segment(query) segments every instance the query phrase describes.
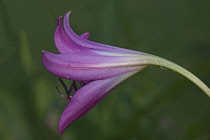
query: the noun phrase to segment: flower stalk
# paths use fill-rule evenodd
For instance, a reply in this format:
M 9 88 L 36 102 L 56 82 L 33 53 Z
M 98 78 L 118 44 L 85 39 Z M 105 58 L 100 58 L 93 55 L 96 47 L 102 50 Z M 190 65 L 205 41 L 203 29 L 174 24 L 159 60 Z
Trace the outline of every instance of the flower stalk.
M 160 57 L 152 55 L 147 55 L 149 56 L 144 56 L 146 57 L 145 60 L 149 61 L 147 62 L 148 64 L 146 65 L 151 65 L 163 67 L 171 70 L 180 74 L 185 77 L 191 81 L 196 85 L 205 93 L 206 93 L 207 96 L 210 97 L 210 90 L 207 86 L 206 84 L 205 84 L 197 77 L 192 73 L 184 68 L 177 64 L 175 64 L 175 63 Z

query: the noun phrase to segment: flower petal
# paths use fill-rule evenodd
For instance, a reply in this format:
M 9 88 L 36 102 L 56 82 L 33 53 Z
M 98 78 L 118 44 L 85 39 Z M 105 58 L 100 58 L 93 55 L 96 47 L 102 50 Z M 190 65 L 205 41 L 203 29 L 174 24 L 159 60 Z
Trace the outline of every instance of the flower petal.
M 86 113 L 91 109 L 105 97 L 109 92 L 111 90 L 123 81 L 127 79 L 129 77 L 138 72 L 140 70 L 136 70 L 125 74 L 120 77 L 116 77 L 108 79 L 103 80 L 99 80 L 91 82 L 78 90 L 73 96 L 70 102 L 63 112 L 60 118 L 58 128 L 61 135 L 65 129 L 74 121 Z
M 140 62 L 140 56 L 106 56 L 94 55 L 74 54 L 76 53 L 70 54 L 55 54 L 45 51 L 44 50 L 42 57 L 43 62 L 48 71 L 53 74 L 66 79 L 80 81 L 90 81 L 95 80 L 104 79 L 112 77 L 124 75 L 122 74 L 135 70 L 141 70 L 147 67 L 148 66 L 142 65 L 144 66 L 138 66 Z
M 83 34 L 79 36 L 85 39 L 88 39 L 90 35 L 90 33 L 83 33 Z
M 69 18 L 70 12 L 69 12 L 65 15 L 64 20 L 64 27 L 65 31 L 72 40 L 79 45 L 89 48 L 98 50 L 109 51 L 119 52 L 130 53 L 138 54 L 142 52 L 140 52 L 131 50 L 117 47 L 112 46 L 99 43 L 98 43 L 91 41 L 85 39 L 81 37 L 74 33 L 72 29 L 70 27 L 69 22 Z
M 88 53 L 92 54 L 93 53 L 90 49 L 82 47 L 83 46 L 79 45 L 72 40 L 66 33 L 63 28 L 62 24 L 61 22 L 62 18 L 61 16 L 58 20 L 58 24 L 56 29 L 55 32 L 54 36 L 54 40 L 56 47 L 58 50 L 58 52 L 63 53 L 83 53 L 88 54 Z M 86 39 L 89 37 L 90 33 L 85 33 L 81 35 L 81 38 Z

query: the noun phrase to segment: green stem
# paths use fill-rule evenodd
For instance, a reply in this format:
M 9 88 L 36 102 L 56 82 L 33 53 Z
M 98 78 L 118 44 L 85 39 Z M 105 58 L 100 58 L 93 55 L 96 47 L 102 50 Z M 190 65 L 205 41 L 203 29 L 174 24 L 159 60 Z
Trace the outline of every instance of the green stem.
M 148 60 L 147 61 L 146 63 L 150 65 L 154 65 L 162 67 L 164 67 L 171 70 L 176 72 L 182 75 L 191 81 L 195 84 L 202 90 L 210 97 L 210 89 L 198 78 L 193 74 L 184 68 L 170 61 L 160 57 L 152 55 L 148 55 L 144 57 Z

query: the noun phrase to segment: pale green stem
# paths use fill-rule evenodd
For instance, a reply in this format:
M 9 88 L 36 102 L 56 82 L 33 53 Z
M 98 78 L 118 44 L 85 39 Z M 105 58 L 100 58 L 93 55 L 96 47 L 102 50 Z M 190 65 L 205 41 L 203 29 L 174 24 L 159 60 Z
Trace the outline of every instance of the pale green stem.
M 170 61 L 160 57 L 152 55 L 146 55 L 144 60 L 144 58 L 143 57 L 143 61 L 145 61 L 145 64 L 154 65 L 166 68 L 176 72 L 182 75 L 191 81 L 195 84 L 202 90 L 210 97 L 210 89 L 198 78 L 193 74 L 184 68 Z

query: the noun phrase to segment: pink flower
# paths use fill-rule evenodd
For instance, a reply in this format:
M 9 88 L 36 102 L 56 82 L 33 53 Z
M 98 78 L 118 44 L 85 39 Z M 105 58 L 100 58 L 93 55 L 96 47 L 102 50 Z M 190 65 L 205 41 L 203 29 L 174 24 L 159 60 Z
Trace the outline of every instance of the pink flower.
M 90 33 L 85 33 L 80 36 L 76 35 L 72 30 L 69 25 L 69 17 L 70 11 L 65 15 L 63 26 L 62 23 L 62 16 L 58 20 L 58 25 L 55 32 L 54 38 L 56 47 L 60 54 L 54 54 L 47 51 L 43 51 L 42 58 L 44 65 L 49 72 L 59 77 L 66 79 L 75 81 L 79 81 L 86 84 L 77 90 L 71 98 L 68 105 L 63 112 L 60 118 L 58 127 L 60 134 L 74 121 L 86 113 L 91 109 L 98 103 L 115 87 L 123 81 L 129 77 L 142 70 L 146 68 L 154 65 L 164 67 L 175 71 L 181 74 L 189 79 L 201 88 L 205 92 L 210 96 L 209 88 L 190 72 L 176 64 L 160 57 L 145 53 L 116 47 L 102 44 L 94 42 L 88 40 Z

